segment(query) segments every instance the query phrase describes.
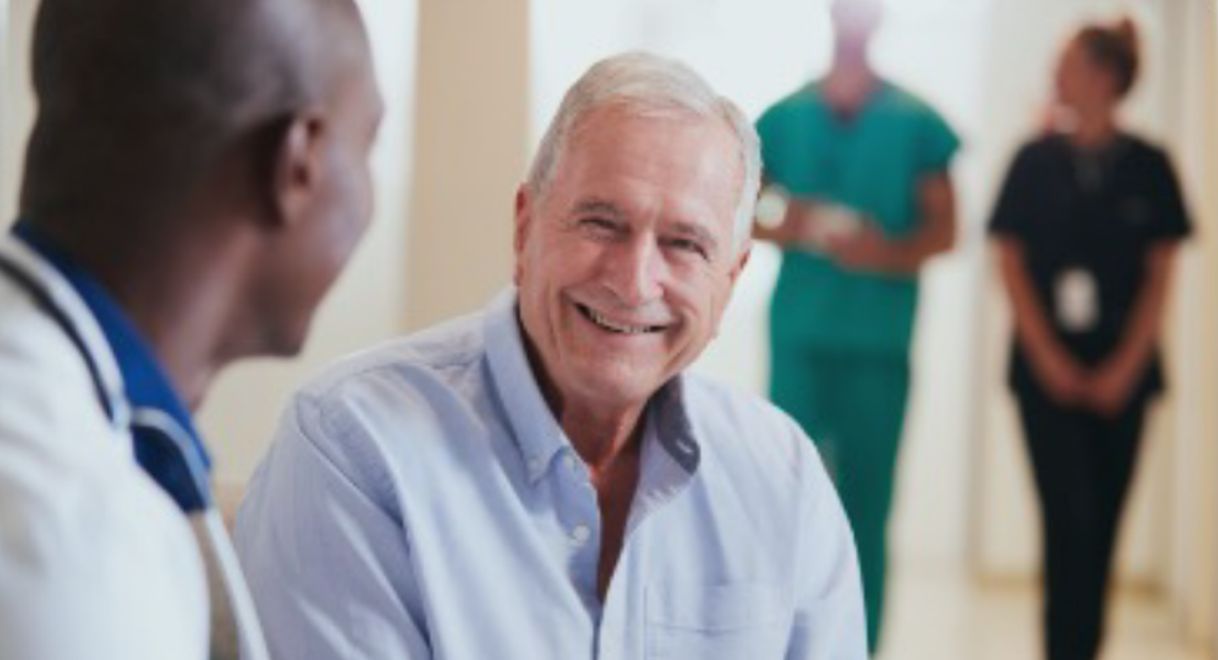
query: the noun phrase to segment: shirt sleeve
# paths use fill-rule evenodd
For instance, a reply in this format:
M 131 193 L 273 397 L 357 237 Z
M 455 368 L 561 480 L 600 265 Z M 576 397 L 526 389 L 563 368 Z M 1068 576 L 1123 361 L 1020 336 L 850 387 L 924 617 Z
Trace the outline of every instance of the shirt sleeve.
M 1035 182 L 1030 164 L 1029 148 L 1024 147 L 1015 157 L 1005 177 L 988 224 L 988 232 L 993 236 L 1027 239 L 1029 231 L 1028 218 L 1030 213 L 1028 205 L 1035 195 Z
M 789 422 L 797 439 L 808 455 L 800 532 L 800 555 L 809 559 L 797 568 L 796 609 L 786 660 L 864 660 L 868 657 L 865 614 L 856 548 L 850 526 L 836 492 L 811 442 L 793 422 Z
M 939 173 L 946 171 L 961 144 L 960 138 L 939 114 L 928 108 L 922 116 L 919 138 L 918 161 L 918 172 L 923 175 Z
M 777 161 L 776 146 L 778 127 L 778 116 L 777 105 L 765 111 L 757 121 L 755 127 L 759 137 L 763 176 L 768 181 L 775 181 L 779 175 L 775 170 L 779 167 Z
M 1191 233 L 1191 223 L 1180 185 L 1170 158 L 1165 152 L 1156 151 L 1152 176 L 1154 188 L 1155 217 L 1152 238 L 1162 240 L 1183 239 Z
M 347 452 L 347 444 L 358 444 L 358 437 L 335 438 L 313 400 L 300 394 L 281 422 L 272 450 L 252 480 L 250 490 L 237 518 L 236 544 L 273 657 L 305 660 L 339 658 L 396 658 L 422 660 L 431 658 L 417 585 L 410 564 L 411 551 L 406 533 L 392 512 L 372 495 L 372 468 L 359 462 L 360 451 Z M 334 447 L 341 441 L 343 452 Z

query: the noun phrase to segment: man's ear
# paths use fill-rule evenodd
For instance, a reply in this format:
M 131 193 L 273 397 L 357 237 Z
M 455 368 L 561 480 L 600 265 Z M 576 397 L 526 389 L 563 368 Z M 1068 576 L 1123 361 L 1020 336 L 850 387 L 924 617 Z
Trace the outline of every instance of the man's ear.
M 523 183 L 518 186 L 515 199 L 514 217 L 515 221 L 514 238 L 514 249 L 518 253 L 522 250 L 525 240 L 535 201 L 529 183 Z
M 532 216 L 534 209 L 535 199 L 528 183 L 523 183 L 518 186 L 515 198 L 513 247 L 515 261 L 513 278 L 516 285 L 519 286 L 522 274 L 521 269 L 522 257 Z
M 303 221 L 315 204 L 320 191 L 323 174 L 323 139 L 325 131 L 325 122 L 321 115 L 311 113 L 294 116 L 282 123 L 276 132 L 272 151 L 271 174 L 272 195 L 276 212 L 272 220 L 278 227 L 291 226 Z
M 734 286 L 737 281 L 739 276 L 743 271 L 748 262 L 751 255 L 752 243 L 752 238 L 746 238 L 744 245 L 739 248 L 739 253 L 729 273 L 730 282 Z

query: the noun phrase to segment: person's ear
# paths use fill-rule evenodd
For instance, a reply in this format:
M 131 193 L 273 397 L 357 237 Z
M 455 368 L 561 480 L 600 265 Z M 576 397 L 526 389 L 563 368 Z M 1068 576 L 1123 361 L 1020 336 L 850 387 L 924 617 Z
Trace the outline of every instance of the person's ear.
M 729 281 L 733 287 L 737 281 L 739 276 L 743 271 L 748 262 L 751 255 L 752 243 L 752 238 L 745 238 L 745 244 L 738 249 L 739 253 L 729 273 Z
M 281 124 L 276 136 L 272 153 L 271 174 L 272 196 L 275 211 L 273 221 L 279 227 L 290 227 L 302 222 L 316 205 L 321 192 L 324 174 L 324 143 L 326 124 L 322 116 L 313 112 L 294 116 Z
M 514 233 L 513 242 L 515 262 L 513 278 L 516 285 L 519 286 L 522 274 L 521 268 L 522 256 L 534 210 L 535 199 L 528 183 L 521 183 L 517 190 L 515 198 L 514 223 Z

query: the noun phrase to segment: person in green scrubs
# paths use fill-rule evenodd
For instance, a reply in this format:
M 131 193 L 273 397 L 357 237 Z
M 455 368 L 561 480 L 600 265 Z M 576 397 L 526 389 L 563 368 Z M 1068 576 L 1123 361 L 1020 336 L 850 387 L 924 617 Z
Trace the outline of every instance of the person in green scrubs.
M 918 271 L 929 258 L 952 247 L 955 231 L 954 193 L 947 169 L 960 141 L 943 119 L 919 98 L 878 76 L 868 63 L 867 48 L 882 18 L 878 0 L 836 0 L 831 9 L 836 39 L 830 72 L 775 103 L 757 122 L 767 183 L 787 198 L 786 212 L 777 224 L 757 223 L 755 237 L 776 242 L 782 249 L 782 263 L 771 305 L 771 395 L 775 403 L 795 418 L 815 441 L 836 483 L 855 532 L 864 585 L 870 648 L 875 652 L 881 627 L 886 566 L 886 533 L 895 467 L 910 381 L 909 350 L 918 292 Z

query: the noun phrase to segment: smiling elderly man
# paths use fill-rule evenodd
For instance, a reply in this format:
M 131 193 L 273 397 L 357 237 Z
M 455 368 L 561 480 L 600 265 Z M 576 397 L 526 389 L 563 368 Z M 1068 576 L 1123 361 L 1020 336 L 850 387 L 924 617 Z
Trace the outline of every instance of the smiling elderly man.
M 349 359 L 297 395 L 239 513 L 237 542 L 274 655 L 285 658 L 608 659 L 865 658 L 864 622 L 855 552 L 847 522 L 812 446 L 792 421 L 766 403 L 682 373 L 710 341 L 749 253 L 748 235 L 759 176 L 757 135 L 740 112 L 682 64 L 644 54 L 613 57 L 592 67 L 568 93 L 516 198 L 515 287 L 481 312 Z

